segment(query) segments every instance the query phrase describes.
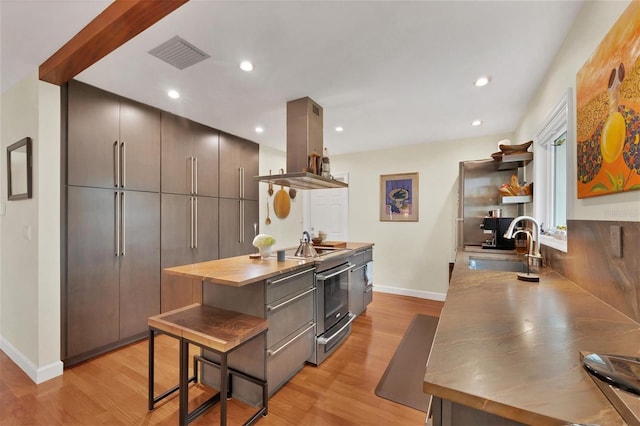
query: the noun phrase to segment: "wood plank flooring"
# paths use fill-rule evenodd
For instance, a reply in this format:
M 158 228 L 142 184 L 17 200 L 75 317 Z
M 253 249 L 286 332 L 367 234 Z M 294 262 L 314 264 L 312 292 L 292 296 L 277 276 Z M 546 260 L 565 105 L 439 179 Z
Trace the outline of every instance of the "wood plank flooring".
M 415 314 L 438 316 L 443 303 L 421 299 L 375 292 L 373 304 L 354 322 L 352 334 L 346 342 L 319 367 L 307 365 L 288 383 L 269 400 L 269 415 L 258 421 L 258 425 L 424 425 L 425 413 L 378 397 L 374 393 L 375 388 L 403 335 Z M 4 353 L 0 351 L 0 425 L 177 425 L 178 394 L 158 404 L 153 412 L 147 411 L 147 341 L 141 341 L 65 370 L 63 375 L 36 386 Z M 158 335 L 156 339 L 156 390 L 166 389 L 178 382 L 178 347 L 176 339 Z M 231 399 L 229 406 L 228 425 L 242 424 L 253 413 L 253 409 Z M 195 421 L 192 425 L 219 424 L 219 407 L 215 406 Z M 189 392 L 191 402 L 195 405 L 212 393 L 202 385 L 192 385 Z

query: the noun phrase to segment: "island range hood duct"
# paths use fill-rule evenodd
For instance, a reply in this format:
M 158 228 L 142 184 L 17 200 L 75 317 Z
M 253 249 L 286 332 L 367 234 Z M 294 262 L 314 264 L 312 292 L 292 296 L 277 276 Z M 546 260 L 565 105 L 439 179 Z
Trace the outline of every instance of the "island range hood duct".
M 323 154 L 323 108 L 307 96 L 299 99 L 287 102 L 287 173 L 255 177 L 256 180 L 302 190 L 336 188 L 345 188 L 349 185 L 334 179 L 329 179 L 312 172 L 309 160 Z

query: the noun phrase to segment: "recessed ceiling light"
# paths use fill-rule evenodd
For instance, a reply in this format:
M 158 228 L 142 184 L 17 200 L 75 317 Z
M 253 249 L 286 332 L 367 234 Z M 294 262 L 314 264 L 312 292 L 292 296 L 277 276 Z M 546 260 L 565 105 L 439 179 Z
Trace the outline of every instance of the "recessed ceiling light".
M 254 68 L 253 64 L 249 61 L 243 61 L 240 63 L 240 67 L 243 71 L 247 71 L 248 72 L 253 70 Z
M 479 126 L 483 123 L 482 120 L 475 120 L 470 124 L 473 126 Z
M 487 85 L 490 81 L 490 78 L 487 76 L 481 76 L 475 81 L 474 85 L 478 87 L 482 87 Z
M 264 128 L 260 126 L 256 126 L 255 128 L 255 132 L 258 133 L 262 133 L 264 132 Z
M 179 92 L 175 90 L 169 90 L 167 93 L 170 98 L 174 99 L 178 99 L 180 96 Z
M 342 126 L 337 126 L 335 129 L 336 132 L 342 132 L 344 130 Z

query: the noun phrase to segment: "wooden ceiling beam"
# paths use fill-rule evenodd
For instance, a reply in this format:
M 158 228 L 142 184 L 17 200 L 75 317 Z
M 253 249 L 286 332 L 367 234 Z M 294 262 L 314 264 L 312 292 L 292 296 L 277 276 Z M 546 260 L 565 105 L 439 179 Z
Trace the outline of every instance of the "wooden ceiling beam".
M 63 85 L 78 74 L 104 57 L 187 2 L 189 0 L 116 0 L 55 53 L 39 66 L 39 79 L 57 85 Z

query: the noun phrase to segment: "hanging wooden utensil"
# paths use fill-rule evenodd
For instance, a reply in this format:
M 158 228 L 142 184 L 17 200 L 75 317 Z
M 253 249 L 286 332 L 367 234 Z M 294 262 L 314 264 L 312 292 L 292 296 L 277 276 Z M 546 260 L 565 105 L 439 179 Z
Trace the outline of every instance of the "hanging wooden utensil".
M 271 224 L 271 220 L 269 216 L 269 203 L 267 200 L 266 207 L 266 219 L 265 221 L 266 225 L 270 225 Z
M 275 195 L 274 200 L 274 211 L 277 217 L 281 219 L 285 218 L 289 215 L 290 209 L 290 200 L 288 192 L 284 190 L 284 188 L 281 184 L 281 187 Z M 281 173 L 285 173 L 283 169 L 281 169 Z
M 273 187 L 273 185 L 271 181 L 269 181 L 268 195 L 271 196 L 272 196 L 274 192 Z M 269 175 L 271 175 L 271 168 L 269 171 Z
M 291 199 L 293 199 L 295 198 L 297 193 L 296 189 L 292 188 L 290 188 L 289 191 L 289 195 Z

